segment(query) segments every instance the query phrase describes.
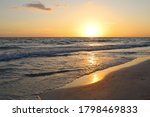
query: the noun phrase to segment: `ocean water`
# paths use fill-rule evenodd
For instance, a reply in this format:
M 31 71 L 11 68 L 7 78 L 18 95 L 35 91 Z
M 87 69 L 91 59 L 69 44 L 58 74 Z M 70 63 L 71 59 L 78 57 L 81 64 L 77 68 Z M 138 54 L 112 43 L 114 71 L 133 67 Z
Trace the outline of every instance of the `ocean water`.
M 106 68 L 124 63 L 129 61 L 135 58 L 142 56 L 150 55 L 150 38 L 146 37 L 141 38 L 121 38 L 117 37 L 111 38 L 92 38 L 62 37 L 56 38 L 52 37 L 42 38 L 43 37 L 14 38 L 7 37 L 3 38 L 1 36 L 0 41 L 0 99 L 37 99 L 37 95 L 47 90 L 53 90 L 57 88 L 60 88 L 65 85 L 71 82 L 80 77 L 94 72 L 98 70 L 102 70 Z

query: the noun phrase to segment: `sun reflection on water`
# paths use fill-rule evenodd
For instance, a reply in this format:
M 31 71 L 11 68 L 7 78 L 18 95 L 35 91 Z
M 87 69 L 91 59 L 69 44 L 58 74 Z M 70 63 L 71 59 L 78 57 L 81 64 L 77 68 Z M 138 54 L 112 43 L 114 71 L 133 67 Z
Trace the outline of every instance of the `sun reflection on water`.
M 107 44 L 103 42 L 101 43 L 89 43 L 88 46 L 102 46 Z
M 87 60 L 90 65 L 96 65 L 96 58 L 94 53 L 90 53 Z
M 145 60 L 145 61 L 150 59 L 149 56 L 147 57 L 143 57 L 139 58 L 127 63 L 112 67 L 99 71 L 93 73 L 88 75 L 86 75 L 76 80 L 71 83 L 68 84 L 63 87 L 64 88 L 72 87 L 83 86 L 93 84 L 102 80 L 105 78 L 106 78 L 106 77 L 108 74 L 121 69 L 123 68 L 127 68 L 127 67 L 135 65 Z

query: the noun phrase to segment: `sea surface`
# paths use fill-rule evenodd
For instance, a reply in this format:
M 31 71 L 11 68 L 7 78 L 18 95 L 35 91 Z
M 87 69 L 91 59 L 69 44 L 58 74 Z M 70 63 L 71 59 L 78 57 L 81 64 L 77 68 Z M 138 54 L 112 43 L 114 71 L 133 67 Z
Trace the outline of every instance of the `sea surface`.
M 37 95 L 47 90 L 53 90 L 57 88 L 60 88 L 80 77 L 94 72 L 100 70 L 106 69 L 106 68 L 124 63 L 136 58 L 143 56 L 150 55 L 150 37 L 128 38 L 121 38 L 117 37 L 111 38 L 90 38 L 68 37 L 49 37 L 45 38 L 41 37 L 29 37 L 24 38 L 16 37 L 18 38 L 12 37 L 13 38 L 7 37 L 1 37 L 0 40 L 0 99 L 37 99 Z

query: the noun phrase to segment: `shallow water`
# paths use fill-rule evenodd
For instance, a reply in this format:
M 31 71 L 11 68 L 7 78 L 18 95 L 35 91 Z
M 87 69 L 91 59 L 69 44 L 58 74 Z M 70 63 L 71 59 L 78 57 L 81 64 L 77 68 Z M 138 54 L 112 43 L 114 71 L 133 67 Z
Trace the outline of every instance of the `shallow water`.
M 137 57 L 145 55 L 150 55 L 150 38 L 92 38 L 94 39 L 86 38 L 0 38 L 0 99 L 35 99 L 36 94 L 38 94 L 46 90 L 52 90 L 56 88 L 64 86 L 68 83 L 73 81 L 78 78 L 87 74 L 113 66 L 127 62 Z
M 104 79 L 108 74 L 116 71 L 121 69 L 131 67 L 138 64 L 142 62 L 144 62 L 148 60 L 150 60 L 150 56 L 142 56 L 144 57 L 140 57 L 138 58 L 123 64 L 115 66 L 99 71 L 97 71 L 88 75 L 86 75 L 77 79 L 70 83 L 69 83 L 63 87 L 60 88 L 69 88 L 83 86 L 95 83 L 100 81 Z

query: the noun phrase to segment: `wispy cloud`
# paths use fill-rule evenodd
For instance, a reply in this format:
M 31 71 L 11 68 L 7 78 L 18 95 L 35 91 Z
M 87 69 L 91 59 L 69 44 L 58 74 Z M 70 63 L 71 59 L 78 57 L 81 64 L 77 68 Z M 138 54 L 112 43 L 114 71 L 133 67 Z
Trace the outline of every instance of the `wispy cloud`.
M 53 8 L 47 7 L 42 3 L 39 1 L 35 1 L 37 2 L 26 3 L 21 5 L 9 7 L 12 9 L 17 10 L 23 10 L 27 9 L 31 10 L 36 9 L 44 11 L 50 11 L 54 9 L 60 8 L 64 8 L 69 6 L 66 4 L 58 3 L 53 5 Z
M 29 3 L 22 5 L 25 7 L 29 8 L 33 8 L 41 10 L 49 11 L 53 10 L 51 8 L 47 7 L 43 4 L 40 2 L 36 2 L 34 3 Z

